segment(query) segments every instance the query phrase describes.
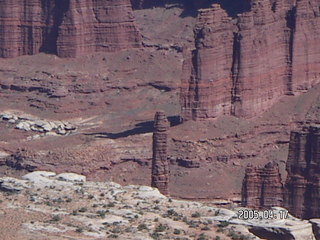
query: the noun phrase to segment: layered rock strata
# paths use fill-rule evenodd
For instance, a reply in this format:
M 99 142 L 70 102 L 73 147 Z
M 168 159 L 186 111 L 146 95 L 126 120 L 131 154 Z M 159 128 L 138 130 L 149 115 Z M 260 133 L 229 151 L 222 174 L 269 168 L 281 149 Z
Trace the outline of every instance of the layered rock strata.
M 71 57 L 103 51 L 117 51 L 117 50 L 140 46 L 140 35 L 135 26 L 130 0 L 110 0 L 104 1 L 100 0 L 96 1 L 89 0 L 85 1 L 74 0 L 62 1 L 47 0 L 43 1 L 38 0 L 26 1 L 19 0 L 17 1 L 1 0 L 0 19 L 0 56 L 5 58 L 36 54 L 40 52 L 46 52 L 56 54 L 61 57 Z
M 283 202 L 283 186 L 281 182 L 281 176 L 280 176 L 278 164 L 271 162 L 261 168 L 250 165 L 247 166 L 242 186 L 242 205 L 246 207 L 259 208 L 269 208 L 275 206 L 282 206 Z
M 155 114 L 154 126 L 153 141 L 153 146 L 152 169 L 152 179 L 151 186 L 158 188 L 161 193 L 165 195 L 169 194 L 168 188 L 169 176 L 169 162 L 167 156 L 167 132 L 169 125 L 168 121 L 164 112 L 160 111 Z
M 288 158 L 286 168 L 288 174 L 285 186 L 285 207 L 293 214 L 298 217 L 307 218 L 320 217 L 320 183 L 320 128 L 319 124 L 314 126 L 305 127 L 301 130 L 291 132 Z
M 194 51 L 185 50 L 185 60 L 183 70 L 181 94 L 182 116 L 183 120 L 203 120 L 213 118 L 222 115 L 233 115 L 239 117 L 253 117 L 268 109 L 277 99 L 285 94 L 294 94 L 307 89 L 320 82 L 320 45 L 315 43 L 320 41 L 320 35 L 319 31 L 320 17 L 319 3 L 315 0 L 303 0 L 299 1 L 283 0 L 273 1 L 251 0 L 250 10 L 231 18 L 226 11 L 216 4 L 209 9 L 200 10 L 197 24 L 195 28 L 195 37 L 196 43 Z

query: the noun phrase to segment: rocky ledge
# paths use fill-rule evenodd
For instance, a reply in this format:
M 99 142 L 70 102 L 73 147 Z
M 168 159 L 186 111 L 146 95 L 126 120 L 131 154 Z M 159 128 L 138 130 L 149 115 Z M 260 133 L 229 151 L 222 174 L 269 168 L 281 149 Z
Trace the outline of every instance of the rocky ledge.
M 312 223 L 316 232 L 319 228 L 317 218 L 310 221 L 297 219 L 288 214 L 286 210 L 281 208 L 271 208 L 278 218 L 268 219 L 250 219 L 244 215 L 252 210 L 241 208 L 233 208 L 229 209 L 217 207 L 212 203 L 203 203 L 171 199 L 161 194 L 157 189 L 145 186 L 122 186 L 113 182 L 93 182 L 87 181 L 85 176 L 72 173 L 65 173 L 57 174 L 53 172 L 37 171 L 28 174 L 19 179 L 4 177 L 0 178 L 0 228 L 0 235 L 7 239 L 49 239 L 109 239 L 244 239 L 315 239 L 312 229 Z

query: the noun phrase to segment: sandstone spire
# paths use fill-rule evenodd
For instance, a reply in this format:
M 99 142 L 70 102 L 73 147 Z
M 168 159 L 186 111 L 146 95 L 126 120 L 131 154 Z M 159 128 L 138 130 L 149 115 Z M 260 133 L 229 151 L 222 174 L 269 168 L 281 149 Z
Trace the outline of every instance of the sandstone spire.
M 151 186 L 158 188 L 161 193 L 168 196 L 168 189 L 169 173 L 167 155 L 167 131 L 169 124 L 165 114 L 163 111 L 160 111 L 155 114 L 154 124 L 153 143 L 152 173 L 152 179 Z
M 279 167 L 277 163 L 273 162 L 270 162 L 261 168 L 250 165 L 247 166 L 245 176 L 242 187 L 242 205 L 247 207 L 258 208 L 267 208 L 275 206 L 282 206 L 283 196 L 283 186 L 281 182 L 281 177 L 279 171 Z

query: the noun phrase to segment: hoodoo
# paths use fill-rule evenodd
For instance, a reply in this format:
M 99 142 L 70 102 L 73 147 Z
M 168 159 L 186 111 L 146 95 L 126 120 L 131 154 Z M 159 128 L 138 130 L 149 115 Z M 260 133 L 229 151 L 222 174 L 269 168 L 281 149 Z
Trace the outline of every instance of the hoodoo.
M 153 143 L 152 171 L 152 181 L 151 183 L 152 187 L 158 188 L 161 193 L 165 195 L 169 194 L 168 188 L 169 176 L 169 166 L 167 156 L 167 132 L 169 125 L 168 121 L 164 112 L 160 111 L 155 114 L 154 124 Z

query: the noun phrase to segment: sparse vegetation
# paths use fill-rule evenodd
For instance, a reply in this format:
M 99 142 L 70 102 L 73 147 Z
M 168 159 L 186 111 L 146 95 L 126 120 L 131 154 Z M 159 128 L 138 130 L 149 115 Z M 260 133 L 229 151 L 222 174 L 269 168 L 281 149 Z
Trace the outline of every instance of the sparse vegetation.
M 162 224 L 159 224 L 155 229 L 154 231 L 157 232 L 164 232 L 167 228 L 168 227 Z
M 218 227 L 223 228 L 228 226 L 229 224 L 229 222 L 225 221 L 221 221 L 218 225 Z
M 82 213 L 87 211 L 87 208 L 86 207 L 82 207 L 77 211 Z
M 146 224 L 142 223 L 143 224 L 139 224 L 137 228 L 138 230 L 139 231 L 148 230 L 148 228 Z
M 53 222 L 57 222 L 61 220 L 61 217 L 58 215 L 54 215 L 50 221 Z
M 107 212 L 103 210 L 99 210 L 96 212 L 98 216 L 99 215 L 101 218 L 105 218 L 105 213 Z
M 192 214 L 191 217 L 196 218 L 198 218 L 202 215 L 198 212 L 196 212 Z

